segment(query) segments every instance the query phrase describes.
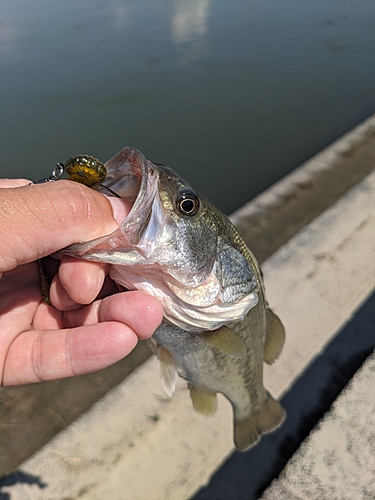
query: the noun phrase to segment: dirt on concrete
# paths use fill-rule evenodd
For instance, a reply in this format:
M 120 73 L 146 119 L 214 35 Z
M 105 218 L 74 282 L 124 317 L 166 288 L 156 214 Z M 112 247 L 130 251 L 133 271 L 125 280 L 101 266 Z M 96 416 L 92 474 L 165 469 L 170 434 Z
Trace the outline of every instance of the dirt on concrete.
M 140 342 L 136 349 L 126 358 L 115 365 L 99 372 L 85 376 L 25 386 L 6 388 L 0 393 L 0 478 L 12 472 L 27 458 L 88 409 L 107 392 L 132 372 L 136 367 L 150 356 L 150 352 L 145 342 Z M 298 232 L 303 227 L 320 214 L 373 169 L 375 164 L 375 132 L 371 132 L 362 143 L 348 151 L 334 167 L 324 172 L 309 183 L 302 184 L 278 206 L 248 219 L 240 224 L 238 228 L 244 239 L 261 263 Z

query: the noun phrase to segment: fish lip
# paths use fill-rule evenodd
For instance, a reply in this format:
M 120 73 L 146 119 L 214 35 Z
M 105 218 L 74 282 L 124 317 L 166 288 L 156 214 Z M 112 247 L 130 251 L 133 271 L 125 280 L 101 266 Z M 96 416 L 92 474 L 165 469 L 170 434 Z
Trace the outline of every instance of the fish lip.
M 142 236 L 142 228 L 147 227 L 147 222 L 153 208 L 153 204 L 157 197 L 158 183 L 158 172 L 154 165 L 140 152 L 136 149 L 128 146 L 123 149 L 105 164 L 107 171 L 107 178 L 103 183 L 104 189 L 101 187 L 97 188 L 102 194 L 106 194 L 106 186 L 120 195 L 122 199 L 127 199 L 133 202 L 132 193 L 126 193 L 127 184 L 139 180 L 137 193 L 130 211 L 119 226 L 121 232 L 129 242 L 129 246 L 137 245 Z M 142 253 L 141 247 L 139 252 Z
M 134 212 L 138 210 L 146 195 L 148 178 L 148 161 L 143 154 L 134 148 L 127 146 L 105 163 L 107 172 L 107 176 L 102 185 L 110 188 L 118 194 L 121 198 L 133 201 L 133 205 L 126 219 Z M 135 177 L 141 181 L 135 199 L 133 200 L 131 194 L 124 193 L 123 190 L 126 185 L 123 181 L 131 177 Z M 96 189 L 104 194 L 108 194 L 107 190 L 100 186 Z

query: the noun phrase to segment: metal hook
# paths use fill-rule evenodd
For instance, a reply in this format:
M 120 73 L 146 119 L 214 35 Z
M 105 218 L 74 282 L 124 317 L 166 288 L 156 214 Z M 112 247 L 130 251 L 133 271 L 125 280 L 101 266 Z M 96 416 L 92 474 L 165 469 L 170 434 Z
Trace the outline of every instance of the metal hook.
M 52 172 L 49 178 L 44 178 L 34 182 L 29 183 L 32 184 L 41 184 L 47 182 L 53 182 L 58 180 L 63 174 L 65 170 L 65 166 L 62 162 L 58 162 Z
M 55 181 L 59 179 L 63 174 L 65 170 L 65 166 L 63 163 L 59 162 L 56 165 L 55 169 L 52 172 L 49 178 L 49 181 Z

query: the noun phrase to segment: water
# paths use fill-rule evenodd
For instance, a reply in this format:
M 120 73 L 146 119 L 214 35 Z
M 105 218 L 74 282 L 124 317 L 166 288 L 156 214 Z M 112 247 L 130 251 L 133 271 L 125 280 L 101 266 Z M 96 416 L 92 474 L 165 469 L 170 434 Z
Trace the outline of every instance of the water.
M 55 164 L 79 153 L 91 154 L 105 161 L 126 145 L 137 147 L 149 158 L 172 166 L 228 213 L 238 207 L 375 111 L 375 2 L 371 0 L 154 0 L 61 0 L 55 3 L 44 0 L 2 0 L 0 10 L 0 174 L 4 178 L 21 176 L 36 179 L 47 176 Z

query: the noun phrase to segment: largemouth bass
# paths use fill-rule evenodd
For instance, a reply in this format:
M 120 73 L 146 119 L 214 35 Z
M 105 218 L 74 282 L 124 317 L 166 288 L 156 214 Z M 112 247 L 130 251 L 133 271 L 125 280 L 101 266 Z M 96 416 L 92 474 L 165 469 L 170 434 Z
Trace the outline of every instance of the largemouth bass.
M 267 305 L 261 272 L 255 259 L 228 218 L 169 167 L 148 160 L 134 148 L 126 147 L 105 164 L 107 175 L 102 187 L 95 188 L 106 194 L 106 187 L 134 203 L 124 222 L 112 234 L 91 241 L 70 246 L 64 253 L 80 258 L 109 264 L 109 274 L 114 281 L 129 290 L 139 289 L 156 296 L 164 307 L 164 319 L 150 340 L 150 345 L 160 362 L 160 371 L 165 391 L 172 396 L 178 375 L 187 380 L 194 409 L 204 415 L 212 415 L 216 409 L 216 393 L 223 393 L 232 404 L 234 415 L 234 443 L 239 450 L 246 450 L 257 442 L 263 433 L 269 432 L 278 427 L 284 419 L 284 411 L 263 386 L 263 361 L 272 364 L 281 352 L 285 336 L 284 329 L 279 319 Z

